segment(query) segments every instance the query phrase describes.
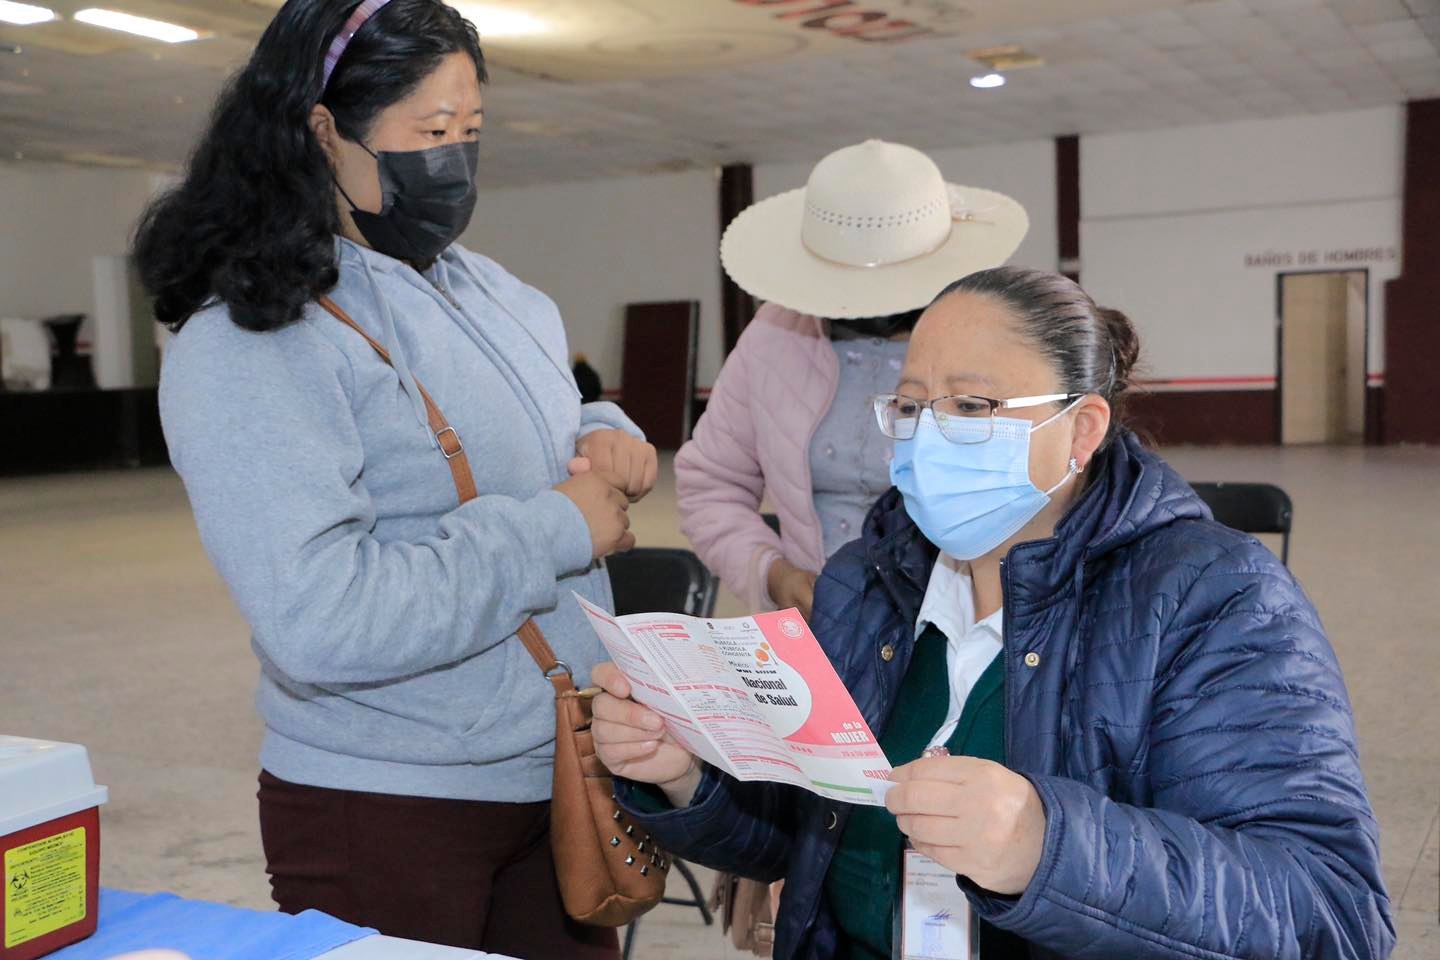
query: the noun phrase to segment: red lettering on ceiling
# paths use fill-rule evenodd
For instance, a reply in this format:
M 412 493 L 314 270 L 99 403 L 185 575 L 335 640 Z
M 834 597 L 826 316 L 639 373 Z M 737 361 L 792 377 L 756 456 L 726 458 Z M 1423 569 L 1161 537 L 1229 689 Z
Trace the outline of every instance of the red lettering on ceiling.
M 874 26 L 835 32 L 867 42 L 898 42 L 934 33 L 931 29 L 902 19 L 896 19 Z
M 876 11 L 858 11 L 846 13 L 834 13 L 803 22 L 801 26 L 812 29 L 827 29 L 838 34 L 844 34 L 848 31 L 852 31 L 861 25 L 885 18 L 886 14 Z M 858 23 L 851 24 L 842 29 L 831 25 L 838 19 L 851 18 L 860 18 Z
M 775 19 L 797 19 L 808 16 L 834 11 L 838 8 L 855 7 L 854 0 L 822 0 L 821 4 L 804 10 L 798 10 L 777 14 Z M 802 0 L 802 2 L 813 3 L 815 0 Z M 878 14 L 883 17 L 885 13 Z
M 775 13 L 774 18 L 778 20 L 800 21 L 799 26 L 806 29 L 824 30 L 833 36 L 870 42 L 898 42 L 934 33 L 931 29 L 873 8 L 855 9 L 858 5 L 854 0 L 733 0 L 743 5 L 759 7 L 788 7 L 792 5 L 801 8 Z

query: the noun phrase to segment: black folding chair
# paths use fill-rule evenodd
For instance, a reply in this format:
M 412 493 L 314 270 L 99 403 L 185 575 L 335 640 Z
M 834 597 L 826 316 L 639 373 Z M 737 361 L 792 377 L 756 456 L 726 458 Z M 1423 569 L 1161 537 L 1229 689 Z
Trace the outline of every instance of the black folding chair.
M 697 617 L 713 616 L 718 590 L 718 580 L 692 551 L 675 548 L 637 548 L 626 553 L 612 555 L 607 560 L 617 615 L 662 611 Z
M 627 553 L 614 555 L 607 560 L 617 615 L 662 611 L 703 618 L 713 615 L 717 598 L 718 580 L 692 551 L 669 548 L 637 548 Z M 671 861 L 690 889 L 691 899 L 665 897 L 661 903 L 697 908 L 706 927 L 712 925 L 714 920 L 705 897 L 693 872 L 687 864 L 677 858 Z M 637 919 L 627 927 L 624 945 L 624 959 L 631 960 L 639 923 Z
M 1288 566 L 1288 554 L 1293 515 L 1293 506 L 1290 496 L 1278 486 L 1262 483 L 1203 482 L 1191 484 L 1197 495 L 1209 506 L 1217 521 L 1236 530 L 1253 534 L 1279 534 L 1282 538 L 1281 562 Z

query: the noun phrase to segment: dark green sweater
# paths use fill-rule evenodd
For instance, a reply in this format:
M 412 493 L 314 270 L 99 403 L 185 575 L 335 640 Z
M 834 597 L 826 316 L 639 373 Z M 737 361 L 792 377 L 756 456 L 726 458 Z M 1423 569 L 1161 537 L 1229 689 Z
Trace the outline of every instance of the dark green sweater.
M 849 818 L 826 879 L 825 895 L 841 931 L 840 960 L 891 960 L 893 913 L 899 894 L 902 839 L 894 816 L 882 807 L 858 807 Z M 880 744 L 894 767 L 918 759 L 948 714 L 950 682 L 945 635 L 932 624 L 920 636 Z M 966 700 L 960 719 L 946 746 L 952 755 L 965 755 L 1004 762 L 1003 656 L 997 656 L 980 676 Z M 982 932 L 982 960 L 1025 955 L 1022 943 L 993 929 Z

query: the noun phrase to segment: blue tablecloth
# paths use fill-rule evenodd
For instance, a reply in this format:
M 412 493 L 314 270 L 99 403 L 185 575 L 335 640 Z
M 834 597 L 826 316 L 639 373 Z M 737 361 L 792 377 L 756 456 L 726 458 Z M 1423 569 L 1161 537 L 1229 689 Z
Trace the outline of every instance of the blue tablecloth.
M 265 913 L 205 902 L 185 900 L 168 893 L 149 895 L 102 889 L 100 897 L 99 926 L 96 936 L 53 954 L 51 960 L 104 960 L 136 949 L 161 948 L 177 950 L 196 960 L 310 960 L 340 946 L 375 934 L 374 930 L 358 927 L 311 910 L 297 916 L 274 913 Z

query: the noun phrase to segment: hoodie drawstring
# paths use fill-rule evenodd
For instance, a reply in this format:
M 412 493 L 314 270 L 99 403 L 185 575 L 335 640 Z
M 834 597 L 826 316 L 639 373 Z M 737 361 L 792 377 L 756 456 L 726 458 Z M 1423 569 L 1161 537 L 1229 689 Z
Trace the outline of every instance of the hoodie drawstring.
M 425 405 L 398 336 L 393 314 L 387 299 L 382 293 L 367 257 L 361 255 L 359 259 L 380 314 L 380 340 L 390 355 L 391 361 L 416 418 L 430 436 L 431 443 L 438 448 L 438 441 L 431 433 Z

